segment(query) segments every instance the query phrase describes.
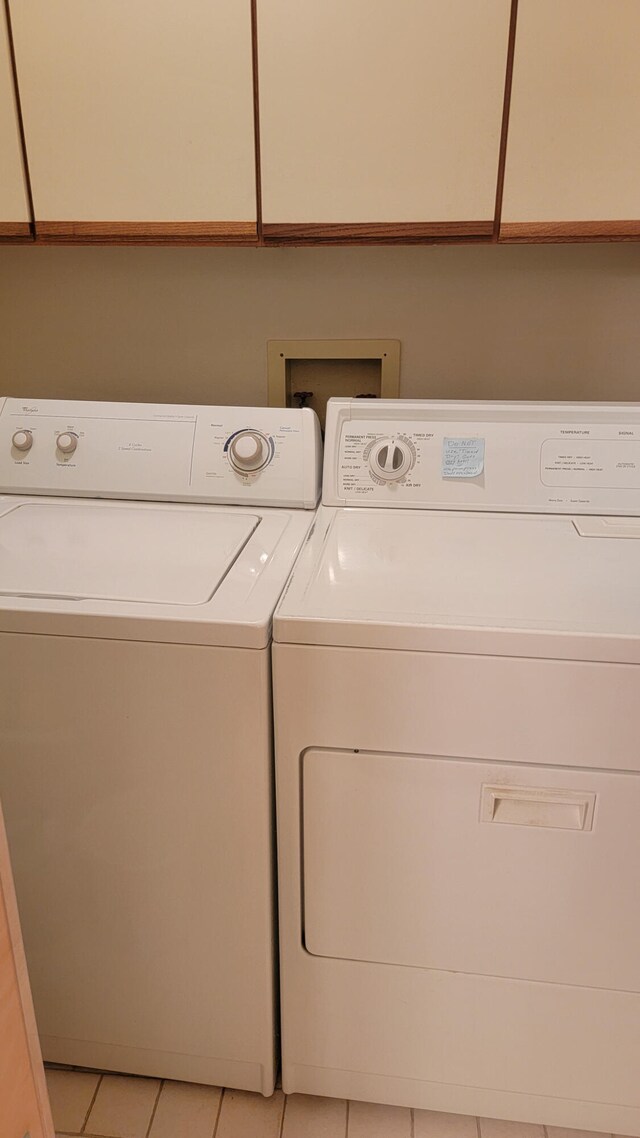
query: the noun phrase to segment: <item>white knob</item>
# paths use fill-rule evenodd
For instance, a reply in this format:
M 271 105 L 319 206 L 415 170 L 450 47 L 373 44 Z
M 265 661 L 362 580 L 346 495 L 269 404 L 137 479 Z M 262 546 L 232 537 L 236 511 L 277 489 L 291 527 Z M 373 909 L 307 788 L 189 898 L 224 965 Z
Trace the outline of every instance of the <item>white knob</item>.
M 29 430 L 17 430 L 12 437 L 12 444 L 17 450 L 25 452 L 31 449 L 33 442 L 32 432 Z
M 412 455 L 405 443 L 392 439 L 381 439 L 370 454 L 370 468 L 373 474 L 378 478 L 388 482 L 400 480 L 411 468 Z
M 74 433 L 68 432 L 58 434 L 57 441 L 57 447 L 63 454 L 71 454 L 75 452 L 78 444 L 78 437 Z
M 257 469 L 263 465 L 266 459 L 268 444 L 263 435 L 253 431 L 247 431 L 236 436 L 229 444 L 229 454 L 231 462 L 237 469 L 249 471 Z

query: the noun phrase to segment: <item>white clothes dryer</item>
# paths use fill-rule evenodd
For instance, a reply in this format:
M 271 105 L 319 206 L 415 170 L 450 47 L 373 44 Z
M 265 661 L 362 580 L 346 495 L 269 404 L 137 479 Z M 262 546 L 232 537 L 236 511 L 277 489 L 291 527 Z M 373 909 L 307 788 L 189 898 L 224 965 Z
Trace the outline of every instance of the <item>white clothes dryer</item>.
M 43 1057 L 56 1062 L 273 1092 L 275 1074 L 274 870 L 270 640 L 273 610 L 314 516 L 319 492 L 320 443 L 317 420 L 310 411 L 5 399 L 0 405 L 0 788 L 7 826 Z
M 274 666 L 284 1089 L 608 1132 L 640 1135 L 640 477 L 640 405 L 333 401 L 328 406 L 322 507 L 274 618 Z

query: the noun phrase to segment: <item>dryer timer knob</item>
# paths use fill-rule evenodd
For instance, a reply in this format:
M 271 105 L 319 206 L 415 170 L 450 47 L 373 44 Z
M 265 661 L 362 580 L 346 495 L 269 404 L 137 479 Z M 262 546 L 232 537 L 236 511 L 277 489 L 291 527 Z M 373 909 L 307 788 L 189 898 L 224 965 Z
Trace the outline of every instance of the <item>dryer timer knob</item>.
M 404 441 L 393 439 L 385 438 L 378 441 L 370 455 L 370 468 L 373 475 L 380 480 L 387 482 L 398 481 L 406 475 L 411 467 L 412 461 L 412 453 Z

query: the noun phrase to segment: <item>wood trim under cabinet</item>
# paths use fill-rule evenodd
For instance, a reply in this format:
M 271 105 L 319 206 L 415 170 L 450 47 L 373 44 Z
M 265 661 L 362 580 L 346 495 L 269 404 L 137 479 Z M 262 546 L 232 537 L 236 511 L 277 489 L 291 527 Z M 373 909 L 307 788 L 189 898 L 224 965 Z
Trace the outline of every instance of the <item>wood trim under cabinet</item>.
M 41 243 L 111 244 L 197 244 L 220 245 L 256 245 L 258 241 L 256 222 L 162 222 L 36 221 L 36 240 Z
M 511 242 L 550 243 L 593 241 L 640 240 L 640 220 L 620 220 L 618 221 L 582 221 L 572 222 L 568 221 L 548 222 L 513 222 L 501 223 L 499 241 L 503 243 Z
M 0 241 L 7 239 L 24 238 L 30 238 L 32 234 L 31 224 L 25 220 L 20 222 L 0 222 Z
M 272 223 L 263 225 L 263 237 L 265 245 L 347 245 L 420 244 L 453 239 L 491 239 L 493 232 L 493 221 L 393 223 Z

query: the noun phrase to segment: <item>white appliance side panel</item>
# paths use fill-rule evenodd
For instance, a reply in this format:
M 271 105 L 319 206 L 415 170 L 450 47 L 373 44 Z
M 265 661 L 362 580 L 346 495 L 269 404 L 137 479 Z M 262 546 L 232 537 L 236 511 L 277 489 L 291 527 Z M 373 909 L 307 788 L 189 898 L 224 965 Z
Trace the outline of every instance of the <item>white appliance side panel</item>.
M 3 677 L 0 699 L 0 788 L 11 849 L 36 1013 L 45 1059 L 92 1066 L 98 1057 L 105 1068 L 238 1086 L 270 1094 L 274 1084 L 274 960 L 270 661 L 268 652 L 42 636 L 1 634 L 0 667 Z
M 635 771 L 640 769 L 637 745 L 640 671 L 634 666 L 433 656 L 412 653 L 319 648 L 275 644 L 274 663 L 283 1041 L 283 1084 L 285 1091 L 361 1097 L 405 1105 L 622 1133 L 640 1134 L 640 997 L 636 993 L 456 973 L 452 971 L 312 956 L 304 946 L 302 935 L 301 757 L 310 747 L 463 756 L 501 763 Z M 322 700 L 308 700 L 309 690 L 322 691 Z
M 319 495 L 318 454 L 321 447 L 316 415 L 309 409 L 227 407 L 178 405 L 102 403 L 83 401 L 27 400 L 7 398 L 0 410 L 0 492 L 210 502 L 247 505 L 315 507 Z M 239 469 L 233 462 L 233 448 L 240 436 L 250 436 L 259 448 L 257 469 Z
M 323 502 L 328 505 L 358 505 L 397 508 L 531 511 L 548 513 L 640 515 L 640 404 L 600 404 L 464 402 L 381 400 L 331 400 L 328 406 L 323 491 Z
M 640 909 L 637 903 L 637 873 L 640 862 L 640 775 L 443 759 L 433 756 L 309 749 L 303 757 L 304 937 L 307 950 L 315 955 L 573 985 L 640 991 Z

